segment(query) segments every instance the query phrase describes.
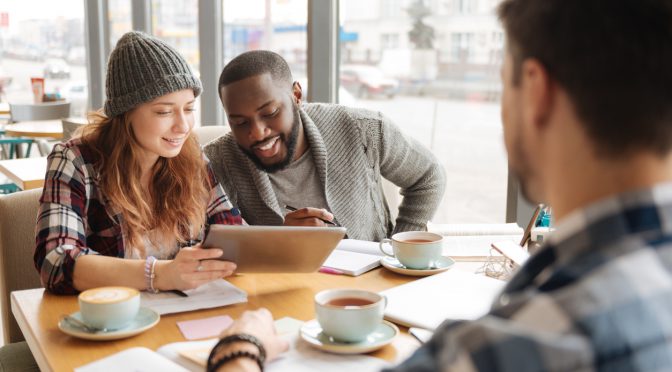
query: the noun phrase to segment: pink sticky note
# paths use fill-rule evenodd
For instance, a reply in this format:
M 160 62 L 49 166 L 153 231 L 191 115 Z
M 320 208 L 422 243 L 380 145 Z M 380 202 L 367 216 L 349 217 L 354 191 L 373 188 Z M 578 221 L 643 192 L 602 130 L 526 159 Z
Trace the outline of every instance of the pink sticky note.
M 220 333 L 226 329 L 233 323 L 233 319 L 229 316 L 225 315 L 226 316 L 218 316 L 207 318 L 179 322 L 176 324 L 186 339 L 189 340 L 208 338 L 219 336 Z

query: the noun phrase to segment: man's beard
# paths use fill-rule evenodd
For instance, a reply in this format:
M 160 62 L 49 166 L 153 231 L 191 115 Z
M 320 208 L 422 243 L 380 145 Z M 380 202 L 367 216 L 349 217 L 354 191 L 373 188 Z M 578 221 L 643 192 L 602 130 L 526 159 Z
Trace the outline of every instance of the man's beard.
M 246 149 L 239 145 L 239 147 L 244 154 L 251 160 L 258 169 L 267 173 L 273 173 L 285 169 L 292 161 L 295 155 L 300 126 L 300 121 L 299 106 L 293 102 L 293 118 L 292 128 L 289 137 L 287 137 L 284 132 L 279 135 L 280 139 L 286 145 L 287 151 L 285 158 L 277 163 L 269 165 L 262 163 L 260 159 L 255 155 L 253 151 Z

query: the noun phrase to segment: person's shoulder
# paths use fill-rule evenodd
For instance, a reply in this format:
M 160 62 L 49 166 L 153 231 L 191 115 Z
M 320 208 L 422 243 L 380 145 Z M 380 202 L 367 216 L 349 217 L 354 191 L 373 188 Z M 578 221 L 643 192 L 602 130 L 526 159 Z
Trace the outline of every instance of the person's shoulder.
M 302 107 L 311 118 L 315 116 L 343 116 L 351 120 L 380 120 L 381 116 L 380 112 L 367 109 L 327 103 L 305 103 Z
M 237 144 L 233 134 L 230 132 L 211 141 L 204 146 L 203 149 L 206 155 L 212 160 L 214 158 L 218 158 L 222 155 L 231 152 L 233 149 L 237 148 Z
M 90 144 L 84 142 L 81 138 L 77 137 L 61 143 L 57 143 L 53 148 L 50 157 L 59 157 L 72 160 L 73 162 L 87 164 L 91 164 L 96 162 L 99 156 Z

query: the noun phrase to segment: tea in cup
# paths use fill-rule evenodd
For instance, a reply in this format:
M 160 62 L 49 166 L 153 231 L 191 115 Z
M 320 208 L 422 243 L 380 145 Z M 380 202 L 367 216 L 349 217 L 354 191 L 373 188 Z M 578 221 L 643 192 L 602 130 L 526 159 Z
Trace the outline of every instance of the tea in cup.
M 359 342 L 365 340 L 369 334 L 373 333 L 382 322 L 387 301 L 386 297 L 376 293 L 363 290 L 351 289 L 332 289 L 319 292 L 315 297 L 316 316 L 324 334 L 340 342 Z
M 140 306 L 140 294 L 138 290 L 126 287 L 101 287 L 83 291 L 78 298 L 82 320 L 87 326 L 96 329 L 114 330 L 123 328 L 129 325 L 135 318 L 138 313 Z
M 443 245 L 443 236 L 434 233 L 417 231 L 419 232 L 404 232 L 393 235 L 391 239 L 382 239 L 379 244 L 380 249 L 385 255 L 396 258 L 401 264 L 410 269 L 427 269 L 435 267 L 437 261 L 442 257 Z M 391 244 L 393 249 L 393 254 L 386 252 L 384 248 L 384 244 Z

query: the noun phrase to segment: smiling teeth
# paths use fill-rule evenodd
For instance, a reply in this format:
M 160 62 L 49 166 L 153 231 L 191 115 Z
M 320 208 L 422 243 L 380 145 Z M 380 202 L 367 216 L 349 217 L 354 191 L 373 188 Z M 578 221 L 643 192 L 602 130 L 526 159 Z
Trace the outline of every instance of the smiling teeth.
M 176 139 L 172 139 L 164 138 L 164 140 L 165 140 L 172 143 L 178 143 L 182 141 L 184 139 L 182 138 Z
M 256 147 L 259 148 L 257 149 L 264 151 L 269 149 L 275 144 L 278 139 L 278 137 L 275 138 L 267 142 L 265 145 Z

